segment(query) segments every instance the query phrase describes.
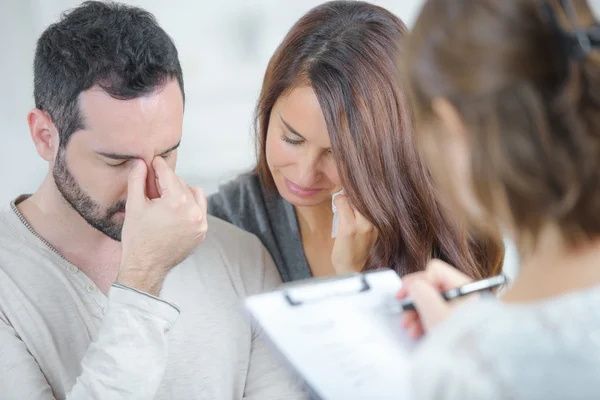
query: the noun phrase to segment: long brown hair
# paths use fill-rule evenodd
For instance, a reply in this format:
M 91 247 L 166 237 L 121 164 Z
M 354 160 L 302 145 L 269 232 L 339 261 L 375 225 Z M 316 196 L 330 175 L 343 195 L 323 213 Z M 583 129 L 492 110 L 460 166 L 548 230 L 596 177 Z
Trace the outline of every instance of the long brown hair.
M 279 46 L 269 62 L 256 112 L 258 163 L 256 170 L 264 187 L 273 193 L 276 189 L 266 161 L 266 142 L 270 113 L 278 98 L 298 86 L 309 85 L 314 89 L 325 118 L 339 175 L 352 205 L 377 228 L 379 236 L 365 269 L 389 267 L 401 274 L 422 270 L 432 256 L 444 259 L 474 278 L 489 274 L 496 270 L 503 258 L 503 249 L 500 243 L 493 241 L 475 242 L 457 223 L 446 218 L 436 198 L 429 174 L 417 152 L 411 125 L 411 117 L 400 83 L 397 62 L 401 58 L 406 27 L 398 18 L 384 8 L 360 1 L 332 1 L 313 8 L 295 24 Z
M 565 38 L 579 27 L 584 30 L 593 25 L 599 29 L 586 0 L 572 1 L 573 16 L 569 19 L 561 2 L 531 0 L 509 1 L 483 0 L 479 1 L 429 0 L 424 7 L 409 41 L 406 69 L 419 126 L 430 124 L 435 118 L 431 105 L 434 98 L 447 98 L 457 110 L 466 125 L 471 149 L 471 171 L 476 195 L 489 214 L 499 215 L 495 201 L 498 186 L 502 188 L 521 251 L 530 251 L 536 243 L 542 228 L 550 222 L 559 228 L 564 238 L 571 243 L 600 236 L 600 53 L 592 51 L 575 61 L 578 43 L 574 34 L 570 40 Z

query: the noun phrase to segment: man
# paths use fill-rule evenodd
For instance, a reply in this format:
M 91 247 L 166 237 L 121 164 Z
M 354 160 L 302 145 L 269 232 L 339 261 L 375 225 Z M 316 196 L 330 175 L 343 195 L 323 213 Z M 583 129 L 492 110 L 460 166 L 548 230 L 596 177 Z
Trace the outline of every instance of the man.
M 206 214 L 206 198 L 201 190 L 187 185 L 173 171 L 181 138 L 184 101 L 182 73 L 174 44 L 150 14 L 138 8 L 89 1 L 65 15 L 59 22 L 49 27 L 38 40 L 34 66 L 34 93 L 36 108 L 27 115 L 31 135 L 39 155 L 49 163 L 49 173 L 35 194 L 18 198 L 0 213 L 0 391 L 2 399 L 291 399 L 303 396 L 266 350 L 255 328 L 248 325 L 238 306 L 243 297 L 275 287 L 280 281 L 271 259 L 256 238 Z

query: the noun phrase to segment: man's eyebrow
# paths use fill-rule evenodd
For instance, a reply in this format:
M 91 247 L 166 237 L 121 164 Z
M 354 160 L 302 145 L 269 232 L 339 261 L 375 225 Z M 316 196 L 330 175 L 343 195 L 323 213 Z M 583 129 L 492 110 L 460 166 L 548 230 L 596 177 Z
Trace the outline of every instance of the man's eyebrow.
M 295 135 L 300 137 L 301 139 L 305 140 L 305 138 L 293 128 L 286 122 L 280 114 L 279 113 L 279 117 L 281 121 L 289 131 Z
M 165 151 L 159 154 L 159 156 L 163 156 L 177 149 L 180 145 L 180 140 L 177 144 Z
M 127 160 L 139 158 L 141 157 L 134 155 L 112 153 L 98 152 L 98 154 L 106 158 L 117 160 Z M 179 147 L 180 143 L 179 141 L 176 145 L 169 149 L 161 153 L 159 156 L 163 156 L 175 150 Z

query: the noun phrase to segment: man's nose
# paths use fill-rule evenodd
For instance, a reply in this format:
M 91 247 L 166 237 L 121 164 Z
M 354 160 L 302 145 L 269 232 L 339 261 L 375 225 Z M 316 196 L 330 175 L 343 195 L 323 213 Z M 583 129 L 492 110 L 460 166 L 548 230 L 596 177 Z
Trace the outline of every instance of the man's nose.
M 152 159 L 146 162 L 148 171 L 147 175 L 146 190 L 146 194 L 149 199 L 152 199 L 160 197 L 160 192 L 159 187 L 154 170 L 152 164 Z

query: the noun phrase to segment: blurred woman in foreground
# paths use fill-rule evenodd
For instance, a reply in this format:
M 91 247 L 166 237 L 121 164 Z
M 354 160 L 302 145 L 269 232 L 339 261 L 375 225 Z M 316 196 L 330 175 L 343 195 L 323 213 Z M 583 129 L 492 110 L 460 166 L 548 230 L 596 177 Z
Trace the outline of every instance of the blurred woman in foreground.
M 405 313 L 403 323 L 414 337 L 432 329 L 414 360 L 413 387 L 417 399 L 588 399 L 600 397 L 600 381 L 596 378 L 600 367 L 600 290 L 600 54 L 596 48 L 600 42 L 600 30 L 586 1 L 566 1 L 428 0 L 422 10 L 409 41 L 405 66 L 415 109 L 418 137 L 436 181 L 457 212 L 476 222 L 494 221 L 512 234 L 521 255 L 520 275 L 499 301 L 491 295 L 461 305 L 444 302 L 438 292 L 464 284 L 470 279 L 441 261 L 431 261 L 426 272 L 408 277 L 399 297 L 412 296 L 419 312 Z

